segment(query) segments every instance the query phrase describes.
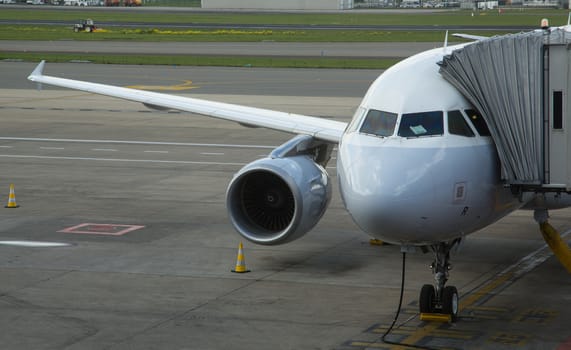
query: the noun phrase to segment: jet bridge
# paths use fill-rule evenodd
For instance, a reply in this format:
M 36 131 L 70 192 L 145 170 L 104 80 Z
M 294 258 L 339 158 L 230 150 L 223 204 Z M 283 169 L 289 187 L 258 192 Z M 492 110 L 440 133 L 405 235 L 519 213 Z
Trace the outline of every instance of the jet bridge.
M 440 74 L 458 89 L 480 112 L 488 124 L 493 139 L 496 145 L 501 165 L 501 175 L 506 184 L 525 191 L 558 192 L 571 192 L 571 101 L 569 97 L 571 77 L 571 32 L 565 27 L 489 38 L 466 46 L 447 55 L 440 64 Z

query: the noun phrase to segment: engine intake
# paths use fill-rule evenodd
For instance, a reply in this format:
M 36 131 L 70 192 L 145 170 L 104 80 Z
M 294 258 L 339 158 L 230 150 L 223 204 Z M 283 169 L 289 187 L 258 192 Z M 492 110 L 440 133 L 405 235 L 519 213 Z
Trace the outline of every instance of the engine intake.
M 283 158 L 264 158 L 248 164 L 237 173 L 229 185 L 227 193 L 227 207 L 231 221 L 236 230 L 245 238 L 258 244 L 273 245 L 285 243 L 300 238 L 315 226 L 324 213 L 331 198 L 331 187 L 328 175 L 324 168 L 317 164 L 309 157 L 305 155 Z

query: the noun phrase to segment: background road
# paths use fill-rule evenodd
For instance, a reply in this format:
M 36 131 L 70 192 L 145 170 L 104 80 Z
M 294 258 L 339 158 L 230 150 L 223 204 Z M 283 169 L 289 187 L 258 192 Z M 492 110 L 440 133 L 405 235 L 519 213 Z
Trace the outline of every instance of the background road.
M 368 87 L 382 72 L 378 70 L 352 69 L 337 70 L 323 69 L 287 69 L 208 67 L 152 66 L 122 65 L 101 65 L 85 63 L 46 63 L 44 74 L 122 86 L 133 86 L 156 91 L 201 94 L 256 95 L 291 96 L 305 96 L 353 97 L 362 98 Z M 38 63 L 16 62 L 0 62 L 1 77 L 0 82 L 4 88 L 19 89 L 34 89 L 36 85 L 26 79 Z M 49 90 L 57 88 L 44 85 L 43 89 Z M 284 98 L 282 102 L 287 102 Z
M 417 43 L 311 43 L 253 42 L 222 42 L 218 43 L 206 42 L 132 42 L 98 41 L 16 41 L 4 40 L 0 42 L 0 50 L 5 51 L 31 52 L 84 53 L 179 55 L 216 55 L 249 56 L 310 57 L 347 57 L 370 58 L 403 58 L 433 48 L 442 47 L 443 43 L 433 43 L 429 42 Z

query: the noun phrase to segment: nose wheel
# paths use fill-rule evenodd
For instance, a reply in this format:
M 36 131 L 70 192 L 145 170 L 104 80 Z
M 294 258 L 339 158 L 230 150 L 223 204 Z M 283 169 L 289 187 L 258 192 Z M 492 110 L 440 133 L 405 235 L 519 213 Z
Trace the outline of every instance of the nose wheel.
M 450 257 L 450 250 L 461 240 L 455 240 L 448 243 L 441 243 L 431 246 L 435 256 L 435 261 L 430 265 L 436 282 L 435 285 L 426 284 L 422 287 L 419 300 L 419 310 L 421 314 L 440 314 L 449 315 L 452 322 L 456 322 L 459 311 L 459 295 L 456 287 L 452 286 L 445 286 L 449 276 L 449 271 L 452 267 L 449 263 Z
M 424 284 L 421 290 L 419 302 L 420 313 L 434 313 L 436 301 L 436 295 L 434 286 L 429 284 Z

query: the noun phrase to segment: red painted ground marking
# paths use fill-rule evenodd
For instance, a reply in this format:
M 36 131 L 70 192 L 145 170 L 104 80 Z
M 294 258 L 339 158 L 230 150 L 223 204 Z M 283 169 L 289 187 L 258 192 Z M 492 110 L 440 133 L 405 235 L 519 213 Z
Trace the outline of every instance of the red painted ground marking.
M 64 229 L 56 232 L 67 233 L 86 234 L 105 235 L 118 236 L 123 235 L 129 232 L 140 229 L 146 226 L 134 225 L 127 225 L 105 224 L 84 223 L 79 225 Z
M 557 348 L 557 350 L 571 350 L 571 337 L 569 337 L 566 341 L 560 344 Z

